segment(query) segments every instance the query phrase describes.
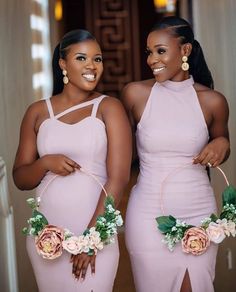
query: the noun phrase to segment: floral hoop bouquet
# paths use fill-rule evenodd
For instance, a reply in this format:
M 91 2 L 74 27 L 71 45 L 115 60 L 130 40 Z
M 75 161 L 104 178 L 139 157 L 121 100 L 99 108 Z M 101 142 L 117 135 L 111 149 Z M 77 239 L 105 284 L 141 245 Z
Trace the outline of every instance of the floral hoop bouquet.
M 75 255 L 83 253 L 87 253 L 89 255 L 97 254 L 97 251 L 103 249 L 104 245 L 114 242 L 114 235 L 117 234 L 117 228 L 123 225 L 123 221 L 121 216 L 120 211 L 116 210 L 113 197 L 108 195 L 105 189 L 95 176 L 89 173 L 82 168 L 79 170 L 93 177 L 102 188 L 106 196 L 104 204 L 104 214 L 97 217 L 95 226 L 85 230 L 82 235 L 78 236 L 75 235 L 67 229 L 64 229 L 60 227 L 49 224 L 47 219 L 38 209 L 40 202 L 40 195 L 36 200 L 33 198 L 26 199 L 28 204 L 32 210 L 32 216 L 27 220 L 28 226 L 22 229 L 24 234 L 34 236 L 36 249 L 39 255 L 46 259 L 56 259 L 62 255 L 63 250 L 65 250 L 71 254 Z M 42 194 L 47 187 L 57 176 L 56 174 L 49 182 L 44 189 Z
M 213 213 L 208 217 L 203 219 L 200 226 L 189 225 L 185 222 L 181 221 L 170 215 L 168 216 L 160 216 L 156 218 L 157 226 L 159 230 L 164 236 L 163 242 L 166 244 L 170 251 L 173 251 L 175 246 L 179 242 L 181 242 L 183 252 L 195 255 L 200 255 L 204 253 L 210 245 L 211 242 L 218 244 L 222 242 L 227 237 L 231 236 L 236 237 L 236 188 L 230 185 L 223 171 L 220 167 L 216 167 L 222 174 L 226 182 L 227 186 L 222 194 L 222 209 L 219 216 Z M 162 190 L 161 195 L 162 197 Z

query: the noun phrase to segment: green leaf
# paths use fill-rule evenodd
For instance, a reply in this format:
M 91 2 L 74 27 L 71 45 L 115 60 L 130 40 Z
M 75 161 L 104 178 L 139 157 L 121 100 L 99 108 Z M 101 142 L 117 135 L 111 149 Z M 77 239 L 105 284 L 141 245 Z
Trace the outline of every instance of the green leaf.
M 210 217 L 213 222 L 217 222 L 216 221 L 218 218 L 216 214 L 212 213 L 210 216 Z
M 28 235 L 29 232 L 27 227 L 25 227 L 22 229 L 22 233 L 25 235 Z
M 31 207 L 29 208 L 36 209 L 37 207 L 37 203 L 35 199 L 33 198 L 29 198 L 26 200 L 27 204 Z
M 94 252 L 94 250 L 93 249 L 89 249 L 88 253 L 86 253 L 90 256 L 93 256 Z
M 225 219 L 227 219 L 228 212 L 227 211 L 223 211 L 222 213 L 221 211 L 220 218 L 221 219 L 227 218 Z
M 106 197 L 104 204 L 106 206 L 110 204 L 111 204 L 113 208 L 115 204 L 114 205 L 114 200 L 113 196 L 110 195 Z
M 90 233 L 90 230 L 87 228 L 83 233 L 84 237 L 85 236 Z
M 40 212 L 35 209 L 34 209 L 32 213 L 32 217 L 36 217 L 38 215 L 42 216 L 41 220 L 40 220 L 43 225 L 48 225 L 48 222 L 45 216 Z
M 228 202 L 228 204 L 232 204 L 236 206 L 236 191 L 235 187 L 230 185 L 231 186 L 227 186 L 223 192 L 222 195 L 223 206 L 227 204 Z
M 176 224 L 176 219 L 172 216 L 160 216 L 156 218 L 156 221 L 158 225 L 158 229 L 163 233 L 165 234 L 171 232 L 172 226 L 173 228 Z

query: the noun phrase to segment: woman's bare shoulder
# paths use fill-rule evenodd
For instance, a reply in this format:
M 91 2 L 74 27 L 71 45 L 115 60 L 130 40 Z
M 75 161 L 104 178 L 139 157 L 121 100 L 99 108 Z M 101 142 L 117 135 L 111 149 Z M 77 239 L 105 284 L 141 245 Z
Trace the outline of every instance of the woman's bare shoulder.
M 36 118 L 45 112 L 46 110 L 45 100 L 39 100 L 37 101 L 36 101 L 29 105 L 26 111 L 25 115 L 28 116 L 34 117 Z
M 228 105 L 226 98 L 223 94 L 215 90 L 209 88 L 203 85 L 196 83 L 194 86 L 194 87 L 196 91 L 200 102 L 208 107 L 213 110 L 218 110 L 223 109 L 227 111 Z
M 136 82 L 132 82 L 127 84 L 122 91 L 121 98 L 124 103 L 124 104 L 131 105 L 135 104 L 137 100 L 148 97 L 150 94 L 151 89 L 153 86 L 155 82 L 155 79 L 147 79 L 149 80 L 145 80 Z

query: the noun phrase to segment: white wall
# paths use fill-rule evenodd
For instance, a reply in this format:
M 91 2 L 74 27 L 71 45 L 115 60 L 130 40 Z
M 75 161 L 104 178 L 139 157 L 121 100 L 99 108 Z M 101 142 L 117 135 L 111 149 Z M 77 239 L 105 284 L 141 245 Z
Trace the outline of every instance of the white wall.
M 22 227 L 25 225 L 25 221 L 28 216 L 28 209 L 25 202 L 26 195 L 15 188 L 12 181 L 11 170 L 18 142 L 19 132 L 19 128 L 22 118 L 27 106 L 33 101 L 32 86 L 32 74 L 31 53 L 30 49 L 31 43 L 31 34 L 29 21 L 29 17 L 31 5 L 31 0 L 0 0 L 0 54 L 1 58 L 0 65 L 0 141 L 0 154 L 6 162 L 9 186 L 9 190 L 14 209 L 15 220 L 16 240 L 19 282 L 19 287 L 21 292 L 30 292 L 37 291 L 34 279 L 25 248 L 25 239 L 21 232 Z

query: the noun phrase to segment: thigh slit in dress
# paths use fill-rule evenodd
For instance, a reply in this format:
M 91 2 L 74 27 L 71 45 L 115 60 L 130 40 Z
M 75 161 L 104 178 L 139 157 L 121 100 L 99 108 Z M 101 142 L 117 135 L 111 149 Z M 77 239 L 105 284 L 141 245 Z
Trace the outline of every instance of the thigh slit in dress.
M 135 284 L 137 292 L 179 292 L 184 278 L 185 272 L 188 271 L 193 292 L 214 291 L 213 284 L 217 251 L 217 245 L 212 243 L 205 253 L 199 256 L 184 253 L 181 248 L 181 244 L 177 244 L 173 252 L 169 251 L 166 245 L 162 242 L 163 236 L 157 229 L 155 218 L 162 215 L 160 203 L 160 189 L 162 181 L 173 171 L 183 165 L 189 163 L 189 167 L 185 168 L 169 177 L 165 184 L 163 195 L 163 199 L 166 215 L 170 214 L 193 225 L 199 226 L 202 219 L 209 216 L 212 212 L 216 212 L 216 201 L 205 167 L 191 164 L 192 160 L 203 148 L 208 143 L 209 135 L 206 123 L 193 84 L 193 77 L 180 82 L 166 81 L 162 83 L 155 83 L 152 89 L 136 132 L 137 149 L 140 163 L 140 170 L 136 185 L 132 188 L 126 215 L 125 226 L 126 244 L 130 255 Z

